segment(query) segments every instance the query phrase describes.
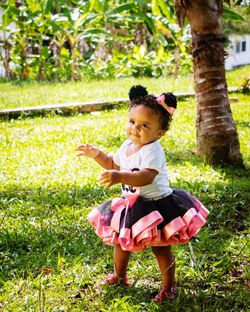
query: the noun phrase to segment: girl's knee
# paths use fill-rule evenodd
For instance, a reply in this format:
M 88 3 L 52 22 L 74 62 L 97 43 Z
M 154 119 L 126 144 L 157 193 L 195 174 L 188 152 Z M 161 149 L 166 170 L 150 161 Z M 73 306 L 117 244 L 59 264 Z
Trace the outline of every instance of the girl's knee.
M 171 246 L 154 246 L 156 247 L 152 247 L 152 252 L 157 256 L 173 256 L 171 249 Z

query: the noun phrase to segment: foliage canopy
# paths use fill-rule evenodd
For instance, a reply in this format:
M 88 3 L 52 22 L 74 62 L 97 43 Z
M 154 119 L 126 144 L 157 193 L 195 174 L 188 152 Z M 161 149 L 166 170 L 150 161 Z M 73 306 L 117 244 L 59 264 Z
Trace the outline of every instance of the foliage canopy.
M 43 0 L 43 1 L 31 0 L 27 1 L 4 1 L 0 6 L 3 11 L 1 30 L 1 58 L 5 68 L 6 78 L 45 80 L 76 80 L 90 78 L 112 78 L 132 76 L 136 77 L 140 76 L 157 77 L 168 74 L 176 74 L 190 71 L 191 63 L 189 51 L 190 32 L 188 24 L 181 30 L 177 22 L 172 1 L 139 0 L 135 1 L 113 0 L 97 1 L 99 0 L 81 1 L 72 0 L 64 1 Z M 226 7 L 224 13 L 225 18 L 235 24 L 242 17 Z

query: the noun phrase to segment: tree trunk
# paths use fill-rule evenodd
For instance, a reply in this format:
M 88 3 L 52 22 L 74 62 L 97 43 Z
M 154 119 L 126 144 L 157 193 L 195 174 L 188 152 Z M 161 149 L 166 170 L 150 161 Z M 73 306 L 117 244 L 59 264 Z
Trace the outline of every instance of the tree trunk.
M 3 62 L 4 72 L 4 77 L 7 78 L 7 79 L 11 77 L 10 61 L 11 61 L 10 53 L 11 49 L 11 44 L 6 35 L 6 33 L 7 32 L 3 31 L 3 38 L 0 38 L 0 51 Z
M 240 149 L 236 126 L 234 122 L 229 104 L 224 63 L 224 51 L 223 40 L 220 29 L 220 18 L 222 10 L 222 1 L 200 0 L 186 0 L 182 1 L 175 1 L 177 16 L 182 27 L 185 16 L 189 21 L 191 26 L 192 38 L 192 53 L 194 73 L 194 79 L 197 103 L 197 151 L 200 156 L 211 163 L 220 165 L 223 164 L 242 165 L 243 161 L 240 153 Z
M 73 81 L 77 81 L 79 79 L 78 70 L 78 63 L 77 50 L 76 46 L 72 46 L 74 47 L 71 47 L 72 63 L 72 79 Z
M 10 49 L 11 45 L 7 42 L 7 39 L 4 43 L 3 63 L 4 69 L 4 77 L 6 78 L 10 78 L 11 74 L 10 65 L 10 59 L 11 61 L 10 54 Z

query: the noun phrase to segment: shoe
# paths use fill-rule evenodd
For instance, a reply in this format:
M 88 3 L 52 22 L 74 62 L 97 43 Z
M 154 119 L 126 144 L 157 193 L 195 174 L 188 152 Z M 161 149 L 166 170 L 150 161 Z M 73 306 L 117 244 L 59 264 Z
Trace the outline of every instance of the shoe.
M 132 287 L 131 283 L 128 282 L 128 278 L 126 275 L 125 278 L 120 278 L 116 276 L 113 274 L 109 274 L 107 277 L 98 283 L 98 287 L 100 285 L 119 285 L 124 286 L 128 288 L 130 288 Z
M 171 287 L 170 289 L 166 287 L 164 287 L 160 292 L 159 294 L 155 296 L 154 301 L 157 302 L 162 302 L 168 300 L 173 300 L 175 299 L 176 289 L 175 287 Z

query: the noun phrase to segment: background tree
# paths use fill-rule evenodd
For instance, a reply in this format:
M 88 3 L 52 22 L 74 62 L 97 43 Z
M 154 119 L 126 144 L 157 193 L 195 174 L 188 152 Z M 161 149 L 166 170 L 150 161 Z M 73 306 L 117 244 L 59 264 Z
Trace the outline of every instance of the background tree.
M 219 0 L 175 0 L 176 13 L 181 27 L 183 27 L 185 16 L 191 25 L 192 43 L 192 52 L 194 75 L 194 80 L 197 103 L 197 150 L 199 155 L 214 164 L 229 164 L 241 166 L 243 162 L 235 123 L 233 119 L 228 99 L 227 86 L 225 76 L 224 55 L 225 57 L 222 32 L 221 34 L 220 20 L 223 10 L 223 3 Z
M 186 42 L 188 37 L 184 36 L 185 30 L 180 29 L 177 24 L 172 1 L 139 0 L 135 1 L 114 0 L 66 1 L 43 0 L 38 2 L 34 0 L 17 2 L 12 0 L 0 3 L 0 7 L 3 11 L 3 22 L 0 29 L 5 30 L 11 22 L 15 22 L 16 30 L 10 34 L 11 42 L 8 46 L 9 56 L 7 65 L 12 62 L 16 77 L 20 79 L 57 80 L 77 80 L 87 76 L 91 78 L 112 78 L 124 76 L 144 76 L 157 77 L 167 74 L 177 74 L 181 71 L 187 72 L 190 68 L 191 64 Z M 5 42 L 3 37 L 1 42 Z M 2 59 L 4 54 L 2 49 Z
M 230 4 L 230 8 L 229 9 L 228 5 L 224 5 L 223 14 L 223 18 L 221 22 L 223 34 L 226 38 L 231 34 L 237 34 L 241 35 L 248 34 L 250 29 L 250 3 L 249 1 L 249 5 L 245 5 L 244 6 L 243 1 L 237 1 L 235 4 L 235 1 Z

